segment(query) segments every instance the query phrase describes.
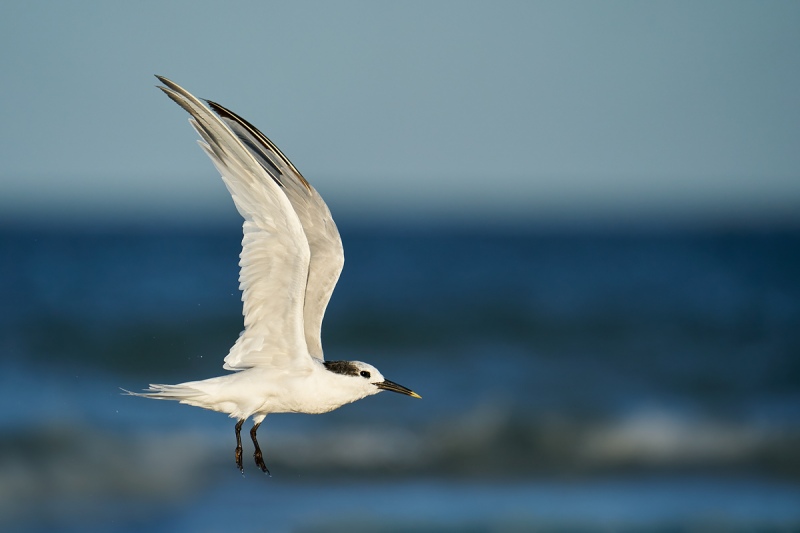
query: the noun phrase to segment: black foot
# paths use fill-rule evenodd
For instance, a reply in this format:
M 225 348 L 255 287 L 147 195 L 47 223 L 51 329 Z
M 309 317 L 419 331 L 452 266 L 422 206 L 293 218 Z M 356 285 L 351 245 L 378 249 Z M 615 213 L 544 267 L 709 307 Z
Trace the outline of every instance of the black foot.
M 251 438 L 254 444 L 255 449 L 254 456 L 255 462 L 258 467 L 265 473 L 271 477 L 271 475 L 263 459 L 262 452 L 258 443 L 256 433 L 260 423 L 256 423 L 253 427 L 250 432 Z
M 242 451 L 242 447 L 238 446 L 235 451 L 235 455 L 236 465 L 237 467 L 240 471 L 243 476 L 244 474 L 243 470 Z
M 242 454 L 243 449 L 242 448 L 240 433 L 242 425 L 244 421 L 243 419 L 238 421 L 235 427 L 235 431 L 237 444 L 235 451 L 235 456 L 236 464 L 242 475 L 244 475 L 243 469 Z
M 260 449 L 256 449 L 254 456 L 255 462 L 258 467 L 271 478 L 271 474 L 268 469 L 263 459 L 262 453 Z

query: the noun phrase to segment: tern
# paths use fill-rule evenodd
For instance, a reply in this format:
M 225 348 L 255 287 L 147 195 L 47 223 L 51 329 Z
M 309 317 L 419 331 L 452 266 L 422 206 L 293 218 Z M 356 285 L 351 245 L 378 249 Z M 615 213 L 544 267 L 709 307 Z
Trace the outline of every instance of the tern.
M 244 329 L 224 359 L 223 368 L 231 372 L 217 377 L 171 385 L 153 384 L 140 393 L 125 392 L 135 396 L 174 401 L 227 414 L 235 420 L 235 463 L 243 475 L 241 429 L 245 420 L 252 417 L 253 425 L 250 435 L 255 448 L 255 464 L 269 475 L 256 434 L 266 415 L 274 413 L 324 413 L 382 391 L 392 391 L 420 399 L 416 392 L 386 379 L 373 365 L 358 361 L 328 361 L 324 359 L 321 341 L 321 326 L 325 310 L 343 267 L 344 257 L 340 234 L 323 199 L 282 152 L 263 134 L 247 121 L 219 104 L 206 100 L 206 104 L 166 77 L 156 76 L 163 84 L 160 89 L 191 116 L 189 121 L 201 138 L 197 141 L 218 170 L 244 222 L 239 281 L 243 304 Z

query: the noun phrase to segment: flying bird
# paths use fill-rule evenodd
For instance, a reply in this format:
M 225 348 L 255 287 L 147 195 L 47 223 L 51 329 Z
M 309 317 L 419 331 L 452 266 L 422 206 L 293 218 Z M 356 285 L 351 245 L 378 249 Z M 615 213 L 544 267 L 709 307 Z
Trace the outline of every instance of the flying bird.
M 328 361 L 324 359 L 321 341 L 321 326 L 324 313 L 344 264 L 343 247 L 337 228 L 323 199 L 282 152 L 263 134 L 247 121 L 221 105 L 211 101 L 203 102 L 169 79 L 157 76 L 163 84 L 159 89 L 191 115 L 189 121 L 200 137 L 199 144 L 219 171 L 238 211 L 244 219 L 239 281 L 243 304 L 244 329 L 224 359 L 223 368 L 231 372 L 217 377 L 172 385 L 152 384 L 143 392 L 128 394 L 156 399 L 169 400 L 224 413 L 235 419 L 235 462 L 243 474 L 241 431 L 243 423 L 250 417 L 254 421 L 250 435 L 255 448 L 255 464 L 269 475 L 257 438 L 257 430 L 267 415 L 273 413 L 326 413 L 347 404 L 382 391 L 393 391 L 420 399 L 414 391 L 386 379 L 376 367 L 360 361 Z

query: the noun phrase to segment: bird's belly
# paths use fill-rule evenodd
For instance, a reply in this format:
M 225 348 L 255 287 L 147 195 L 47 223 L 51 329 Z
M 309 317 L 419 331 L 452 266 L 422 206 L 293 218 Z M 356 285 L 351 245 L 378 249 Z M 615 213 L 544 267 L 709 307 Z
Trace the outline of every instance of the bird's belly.
M 347 402 L 337 402 L 324 399 L 315 398 L 311 398 L 302 395 L 298 396 L 284 396 L 279 398 L 275 397 L 266 402 L 263 407 L 263 411 L 274 413 L 293 413 L 316 414 L 321 414 L 329 412 L 341 406 Z
M 297 387 L 292 387 L 282 393 L 270 397 L 265 403 L 266 411 L 274 413 L 291 413 L 322 414 L 334 410 L 353 400 L 342 397 L 334 391 L 313 389 L 301 385 Z
M 287 373 L 277 376 L 271 372 L 256 371 L 247 371 L 250 375 L 241 377 L 247 379 L 247 387 L 257 388 L 259 392 L 254 395 L 261 399 L 255 412 L 266 414 L 271 413 L 295 413 L 320 414 L 329 412 L 355 400 L 353 393 L 336 386 L 336 382 L 331 382 L 329 372 L 325 370 L 310 373 L 300 372 L 295 374 Z

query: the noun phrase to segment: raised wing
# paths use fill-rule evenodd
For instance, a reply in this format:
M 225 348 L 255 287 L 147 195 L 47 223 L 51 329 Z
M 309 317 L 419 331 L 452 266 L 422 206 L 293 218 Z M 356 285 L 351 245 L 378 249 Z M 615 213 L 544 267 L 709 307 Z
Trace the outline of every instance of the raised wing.
M 211 108 L 233 132 L 272 178 L 283 186 L 283 191 L 289 199 L 303 227 L 309 246 L 311 255 L 304 310 L 305 337 L 310 355 L 322 359 L 321 326 L 325 311 L 342 269 L 344 261 L 342 244 L 338 231 L 327 206 L 321 197 L 283 153 L 262 133 L 249 122 L 215 102 L 207 101 Z
M 190 93 L 168 79 L 158 76 L 165 87 L 158 87 L 191 115 L 190 122 L 202 139 L 198 142 L 219 171 L 244 221 L 239 281 L 242 292 L 244 323 L 245 328 L 225 359 L 224 369 L 239 370 L 256 366 L 302 364 L 310 363 L 304 333 L 303 310 L 310 257 L 310 249 L 301 223 L 279 181 L 265 171 L 263 166 L 219 118 Z

